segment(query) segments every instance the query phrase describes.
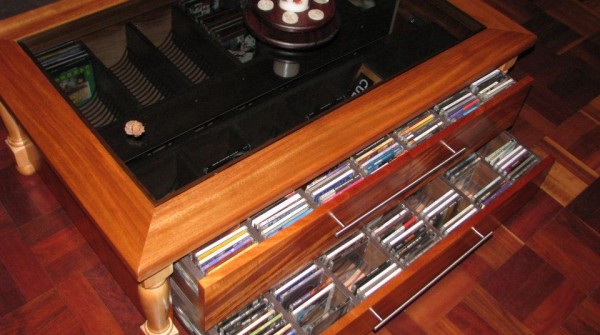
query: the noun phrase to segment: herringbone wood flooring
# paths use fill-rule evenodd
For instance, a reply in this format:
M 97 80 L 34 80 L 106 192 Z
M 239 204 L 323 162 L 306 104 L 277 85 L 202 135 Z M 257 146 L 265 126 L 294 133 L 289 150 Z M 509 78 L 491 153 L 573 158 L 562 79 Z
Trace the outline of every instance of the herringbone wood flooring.
M 497 231 L 493 238 L 384 328 L 382 334 L 600 334 L 600 163 L 600 0 L 530 0 L 526 1 L 486 0 L 490 4 L 537 34 L 540 40 L 535 48 L 522 57 L 510 74 L 517 79 L 530 74 L 535 80 L 534 87 L 512 133 L 528 146 L 538 148 L 555 156 L 556 163 L 539 193 Z M 0 147 L 0 334 L 141 334 L 138 327 L 144 319 L 102 264 L 39 176 L 23 177 L 15 171 L 8 148 L 2 143 Z M 0 126 L 0 138 L 6 138 L 6 130 Z M 36 5 L 35 0 L 20 5 Z

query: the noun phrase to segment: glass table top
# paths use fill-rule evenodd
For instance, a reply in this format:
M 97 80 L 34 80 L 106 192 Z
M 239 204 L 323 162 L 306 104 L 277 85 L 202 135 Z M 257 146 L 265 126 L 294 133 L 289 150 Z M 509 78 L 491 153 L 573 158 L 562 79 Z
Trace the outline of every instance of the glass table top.
M 400 74 L 481 31 L 484 27 L 443 0 L 308 0 L 304 8 L 285 7 L 286 0 L 239 0 L 181 0 L 167 7 L 71 40 L 64 41 L 42 51 L 30 48 L 31 54 L 66 99 L 113 153 L 126 165 L 155 200 L 163 199 L 198 181 L 202 180 L 258 149 L 346 103 L 366 91 Z

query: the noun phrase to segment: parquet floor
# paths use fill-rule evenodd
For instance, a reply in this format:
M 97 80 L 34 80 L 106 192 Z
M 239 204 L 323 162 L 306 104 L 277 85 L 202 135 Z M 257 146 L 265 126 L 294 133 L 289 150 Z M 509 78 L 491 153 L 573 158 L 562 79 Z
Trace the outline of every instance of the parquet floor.
M 486 0 L 490 4 L 537 34 L 540 38 L 537 46 L 521 58 L 511 75 L 518 79 L 528 74 L 535 79 L 535 85 L 512 132 L 523 142 L 553 155 L 557 160 L 540 192 L 498 230 L 493 238 L 384 328 L 379 334 L 600 334 L 600 149 L 600 0 L 530 0 L 526 1 Z M 9 151 L 2 142 L 0 146 L 0 334 L 140 334 L 138 327 L 144 320 L 115 282 L 59 205 L 39 176 L 23 177 L 14 170 Z M 6 130 L 0 126 L 0 138 L 6 138 Z

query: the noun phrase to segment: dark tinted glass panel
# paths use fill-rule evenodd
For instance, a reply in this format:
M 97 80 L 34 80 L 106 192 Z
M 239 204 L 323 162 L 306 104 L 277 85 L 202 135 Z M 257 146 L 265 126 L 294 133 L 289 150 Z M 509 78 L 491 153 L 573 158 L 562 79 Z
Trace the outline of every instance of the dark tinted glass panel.
M 480 31 L 483 27 L 445 1 L 431 0 L 308 0 L 311 5 L 324 9 L 309 23 L 311 31 L 306 32 L 273 30 L 271 25 L 265 24 L 256 0 L 181 0 L 172 6 L 134 18 L 125 23 L 108 27 L 42 51 L 32 47 L 30 51 L 74 107 L 118 157 L 126 164 L 154 198 L 159 200 L 196 181 L 208 178 L 211 174 L 342 104 L 369 89 L 407 70 Z M 145 126 L 143 135 L 136 137 L 125 134 L 124 127 L 129 120 L 136 120 Z M 301 25 L 304 14 L 299 12 Z

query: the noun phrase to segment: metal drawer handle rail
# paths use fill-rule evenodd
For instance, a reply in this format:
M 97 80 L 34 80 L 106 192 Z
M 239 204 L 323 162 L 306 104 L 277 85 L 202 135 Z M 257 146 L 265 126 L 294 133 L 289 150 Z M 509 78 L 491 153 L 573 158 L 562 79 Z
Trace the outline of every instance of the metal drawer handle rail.
M 345 226 L 333 213 L 329 212 L 330 216 L 332 216 L 340 225 L 344 225 L 342 229 L 335 233 L 335 237 L 338 238 L 353 227 L 362 221 L 364 218 L 369 216 L 376 211 L 383 207 L 397 197 L 408 191 L 412 188 L 444 167 L 452 161 L 457 157 L 463 154 L 466 150 L 466 148 L 462 148 L 462 149 L 456 152 L 448 158 L 409 184 L 388 198 L 360 216 Z
M 388 322 L 392 319 L 399 314 L 418 298 L 427 290 L 432 286 L 437 283 L 440 279 L 453 269 L 466 258 L 484 243 L 492 237 L 493 233 L 494 232 L 490 232 L 468 250 L 439 274 L 412 296 L 405 302 L 385 318 L 383 318 L 370 307 L 370 311 L 381 321 L 373 329 L 374 333 L 378 331 Z M 476 229 L 472 228 L 478 235 L 483 236 Z

